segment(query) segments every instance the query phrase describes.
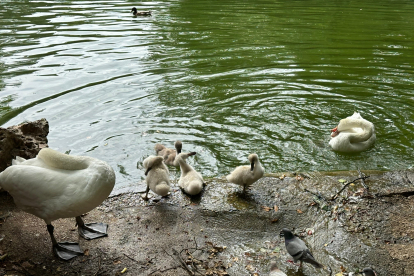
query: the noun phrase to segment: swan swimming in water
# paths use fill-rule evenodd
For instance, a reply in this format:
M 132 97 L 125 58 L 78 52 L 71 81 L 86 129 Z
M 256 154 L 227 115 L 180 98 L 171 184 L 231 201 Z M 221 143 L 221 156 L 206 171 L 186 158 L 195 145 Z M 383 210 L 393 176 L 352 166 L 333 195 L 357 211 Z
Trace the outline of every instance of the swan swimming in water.
M 177 155 L 181 153 L 182 147 L 182 142 L 180 141 L 176 141 L 174 145 L 176 150 L 168 148 L 160 144 L 156 144 L 155 147 L 156 155 L 158 156 L 162 156 L 164 159 L 164 163 L 167 165 L 174 166 L 178 167 L 179 166 L 178 162 L 174 162 Z
M 143 198 L 144 200 L 148 200 L 148 193 L 150 189 L 155 193 L 163 197 L 169 194 L 170 189 L 169 172 L 167 166 L 163 163 L 164 158 L 161 156 L 148 156 L 143 162 L 144 167 L 146 170 L 145 174 L 146 178 L 147 187 L 145 196 Z
M 186 163 L 186 159 L 190 156 L 196 155 L 196 152 L 191 152 L 189 153 L 181 153 L 177 155 L 176 160 L 180 166 L 181 171 L 181 175 L 178 184 L 187 194 L 192 195 L 197 195 L 202 191 L 204 183 L 203 178 L 200 173 L 199 173 L 190 165 Z
M 360 152 L 369 149 L 374 143 L 376 138 L 374 125 L 370 122 L 362 118 L 358 112 L 356 112 L 351 116 L 343 119 L 339 122 L 338 126 L 331 130 L 332 134 L 329 144 L 334 151 L 345 152 Z
M 258 180 L 264 175 L 264 168 L 262 167 L 257 154 L 251 154 L 247 157 L 250 162 L 250 165 L 240 166 L 235 169 L 231 174 L 226 176 L 226 179 L 231 183 L 237 184 L 243 186 L 243 193 L 245 193 L 247 187 L 251 185 Z
M 77 243 L 58 243 L 53 235 L 54 228 L 50 222 L 60 218 L 76 217 L 79 235 L 86 239 L 92 239 L 107 236 L 107 224 L 99 223 L 85 224 L 80 216 L 95 208 L 109 196 L 115 184 L 115 174 L 113 170 L 106 162 L 88 156 L 70 156 L 48 148 L 40 150 L 35 159 L 26 159 L 19 157 L 12 161 L 12 165 L 0 173 L 0 186 L 11 194 L 17 207 L 44 220 L 51 238 L 55 254 L 64 260 L 68 260 L 84 253 Z

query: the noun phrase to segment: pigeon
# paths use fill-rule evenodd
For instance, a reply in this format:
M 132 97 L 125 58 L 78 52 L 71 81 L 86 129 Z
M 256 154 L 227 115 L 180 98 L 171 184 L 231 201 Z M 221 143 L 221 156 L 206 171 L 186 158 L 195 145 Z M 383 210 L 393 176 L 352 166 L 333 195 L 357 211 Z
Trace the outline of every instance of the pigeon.
M 300 261 L 300 267 L 302 266 L 302 262 L 306 262 L 311 264 L 316 268 L 323 268 L 324 266 L 316 261 L 310 251 L 302 240 L 295 236 L 293 234 L 289 229 L 283 228 L 280 234 L 281 238 L 283 235 L 285 239 L 285 245 L 288 252 L 294 259 L 294 262 Z
M 275 262 L 271 262 L 270 265 L 270 271 L 269 276 L 288 276 L 285 273 L 278 269 Z
M 378 275 L 372 270 L 374 269 L 368 268 L 364 268 L 363 270 L 363 274 L 366 276 L 374 276 Z

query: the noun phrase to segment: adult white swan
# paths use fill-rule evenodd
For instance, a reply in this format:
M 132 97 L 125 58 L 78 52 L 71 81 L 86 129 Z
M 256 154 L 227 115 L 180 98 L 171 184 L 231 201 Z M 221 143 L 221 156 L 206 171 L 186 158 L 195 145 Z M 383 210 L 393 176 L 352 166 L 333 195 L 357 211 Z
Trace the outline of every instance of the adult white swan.
M 226 178 L 229 182 L 243 186 L 243 193 L 245 193 L 247 187 L 251 185 L 259 179 L 264 175 L 264 169 L 261 165 L 258 155 L 254 153 L 249 155 L 248 158 L 250 165 L 240 166 L 235 169 L 231 174 L 226 176 Z
M 113 170 L 107 163 L 91 157 L 83 156 L 70 156 L 48 148 L 43 148 L 34 159 L 25 159 L 17 156 L 11 166 L 7 168 L 0 175 L 0 186 L 12 195 L 17 206 L 26 212 L 30 213 L 44 220 L 51 238 L 55 254 L 62 259 L 68 260 L 83 253 L 77 243 L 57 243 L 53 233 L 54 228 L 50 222 L 60 218 L 76 217 L 79 234 L 86 239 L 92 239 L 107 236 L 107 224 L 97 223 L 85 224 L 80 216 L 92 210 L 105 200 L 113 189 L 115 182 L 115 175 Z
M 331 139 L 329 144 L 334 151 L 345 152 L 360 152 L 366 150 L 371 147 L 374 143 L 376 138 L 374 126 L 371 122 L 362 118 L 358 112 L 356 112 L 351 116 L 344 119 L 339 122 L 338 126 L 331 130 Z

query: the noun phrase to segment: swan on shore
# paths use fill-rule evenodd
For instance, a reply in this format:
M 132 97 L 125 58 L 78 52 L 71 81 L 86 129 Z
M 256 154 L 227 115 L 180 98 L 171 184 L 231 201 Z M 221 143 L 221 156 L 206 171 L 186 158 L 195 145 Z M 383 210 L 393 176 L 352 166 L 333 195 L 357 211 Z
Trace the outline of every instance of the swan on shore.
M 345 152 L 359 152 L 364 151 L 372 147 L 375 142 L 376 138 L 374 125 L 367 120 L 363 119 L 361 115 L 356 111 L 353 115 L 341 120 L 340 121 L 337 127 L 331 130 L 331 139 L 329 142 L 329 144 L 334 151 Z
M 157 156 L 162 156 L 164 159 L 164 163 L 167 165 L 174 166 L 178 167 L 179 165 L 175 160 L 176 156 L 181 153 L 182 147 L 182 142 L 180 141 L 176 141 L 174 145 L 176 150 L 165 147 L 164 145 L 158 144 L 155 145 L 155 151 Z
M 203 178 L 200 173 L 199 173 L 190 165 L 186 163 L 186 159 L 190 156 L 196 155 L 196 152 L 191 152 L 189 153 L 181 153 L 177 155 L 176 160 L 180 167 L 181 175 L 178 183 L 180 187 L 184 190 L 184 192 L 190 195 L 197 195 L 202 191 L 204 183 Z
M 110 195 L 115 183 L 115 174 L 112 168 L 105 162 L 88 156 L 70 156 L 48 148 L 40 150 L 35 159 L 26 159 L 19 157 L 12 161 L 12 165 L 0 173 L 0 186 L 11 194 L 17 207 L 44 220 L 51 238 L 54 252 L 60 258 L 68 260 L 79 255 L 84 255 L 78 243 L 58 243 L 54 236 L 54 228 L 51 222 L 60 218 L 76 217 L 79 235 L 86 239 L 93 239 L 107 236 L 108 225 L 103 223 L 95 223 L 85 224 L 80 216 L 90 211 L 103 202 Z
M 150 189 L 155 193 L 163 197 L 168 195 L 170 191 L 169 171 L 167 167 L 162 160 L 164 160 L 162 156 L 149 156 L 143 161 L 143 165 L 146 170 L 145 172 L 146 178 L 147 187 L 145 196 L 143 196 L 143 200 L 148 200 L 148 193 Z
M 264 169 L 261 165 L 258 155 L 254 153 L 248 156 L 248 160 L 250 161 L 250 165 L 240 166 L 235 169 L 232 173 L 226 176 L 226 179 L 231 183 L 237 184 L 243 186 L 243 193 L 245 193 L 247 187 L 248 187 L 261 178 L 264 174 Z

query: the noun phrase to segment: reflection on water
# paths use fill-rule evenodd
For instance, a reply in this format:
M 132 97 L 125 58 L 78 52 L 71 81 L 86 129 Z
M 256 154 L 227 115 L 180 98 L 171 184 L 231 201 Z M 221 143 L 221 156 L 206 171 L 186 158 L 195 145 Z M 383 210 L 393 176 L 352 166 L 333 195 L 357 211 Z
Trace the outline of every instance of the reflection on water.
M 175 140 L 183 140 L 184 150 L 198 152 L 191 164 L 206 177 L 227 175 L 236 165 L 247 164 L 248 153 L 257 152 L 267 172 L 290 171 L 326 171 L 362 168 L 385 170 L 411 167 L 414 160 L 412 133 L 414 129 L 414 85 L 414 35 L 412 31 L 414 20 L 414 3 L 402 0 L 365 3 L 359 1 L 335 2 L 323 0 L 310 1 L 210 1 L 193 0 L 153 2 L 95 1 L 9 1 L 0 1 L 1 25 L 0 125 L 7 126 L 44 117 L 50 122 L 49 146 L 64 152 L 71 149 L 71 154 L 85 154 L 107 160 L 117 172 L 117 187 L 135 184 L 143 178 L 145 171 L 137 169 L 137 164 L 154 151 L 153 145 L 160 142 L 172 148 Z M 360 154 L 348 155 L 334 153 L 328 147 L 330 129 L 355 111 L 360 111 L 362 116 L 376 124 L 377 142 L 374 148 Z M 131 7 L 153 11 L 152 17 L 131 17 Z

